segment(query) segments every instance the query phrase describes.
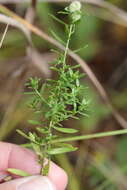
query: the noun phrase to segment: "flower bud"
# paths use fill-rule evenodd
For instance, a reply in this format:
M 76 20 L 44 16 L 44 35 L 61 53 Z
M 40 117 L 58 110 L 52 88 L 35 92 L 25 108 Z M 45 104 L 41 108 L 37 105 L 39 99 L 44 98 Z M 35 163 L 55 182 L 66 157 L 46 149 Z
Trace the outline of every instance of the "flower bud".
M 72 13 L 74 13 L 76 11 L 80 11 L 81 7 L 81 3 L 78 1 L 74 1 L 70 4 L 69 8 L 69 12 Z
M 81 18 L 81 14 L 76 12 L 74 12 L 71 16 L 73 23 L 74 23 L 80 20 Z

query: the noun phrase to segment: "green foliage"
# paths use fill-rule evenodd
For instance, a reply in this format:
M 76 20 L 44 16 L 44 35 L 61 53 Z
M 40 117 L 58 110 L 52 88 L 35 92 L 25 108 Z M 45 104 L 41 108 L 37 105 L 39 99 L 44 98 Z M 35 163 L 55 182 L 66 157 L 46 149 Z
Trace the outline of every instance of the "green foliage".
M 84 88 L 80 83 L 80 79 L 83 75 L 77 70 L 78 66 L 71 66 L 66 63 L 67 59 L 67 54 L 71 38 L 75 30 L 75 23 L 80 20 L 81 16 L 81 4 L 76 1 L 71 3 L 69 7 L 65 8 L 66 9 L 60 13 L 64 14 L 68 14 L 71 19 L 70 24 L 64 24 L 67 32 L 67 40 L 65 44 L 65 52 L 59 52 L 59 57 L 52 63 L 51 69 L 56 71 L 58 76 L 57 80 L 48 79 L 45 84 L 41 88 L 41 80 L 37 78 L 30 78 L 30 82 L 25 85 L 31 90 L 27 94 L 32 96 L 29 105 L 33 110 L 39 119 L 38 121 L 34 120 L 29 120 L 29 124 L 37 125 L 36 129 L 36 133 L 29 132 L 28 135 L 19 130 L 18 131 L 21 135 L 30 140 L 32 148 L 33 148 L 38 156 L 39 161 L 43 168 L 41 172 L 43 175 L 47 175 L 49 166 L 49 162 L 45 166 L 44 161 L 46 157 L 50 161 L 50 155 L 60 154 L 77 150 L 78 149 L 72 146 L 72 145 L 60 143 L 52 143 L 53 140 L 57 140 L 58 133 L 63 133 L 70 134 L 78 132 L 76 129 L 64 128 L 60 122 L 70 119 L 68 118 L 73 118 L 78 119 L 81 115 L 85 115 L 87 110 L 88 102 L 86 99 L 81 97 L 82 92 Z M 55 16 L 51 16 L 56 20 L 59 21 Z M 41 118 L 43 114 L 44 119 Z
M 71 66 L 67 64 L 67 55 L 70 43 L 71 40 L 76 28 L 76 23 L 80 20 L 81 16 L 81 4 L 77 1 L 73 1 L 70 6 L 59 12 L 65 16 L 69 16 L 70 24 L 65 23 L 54 16 L 50 16 L 64 26 L 67 33 L 67 38 L 65 43 L 56 33 L 52 32 L 53 36 L 60 42 L 65 45 L 65 49 L 63 52 L 54 50 L 58 55 L 58 57 L 55 61 L 51 63 L 51 69 L 56 72 L 58 77 L 56 80 L 48 79 L 43 86 L 41 83 L 41 79 L 35 78 L 30 78 L 29 82 L 25 85 L 29 88 L 29 92 L 24 93 L 31 96 L 30 100 L 29 105 L 33 110 L 38 120 L 29 120 L 29 123 L 35 126 L 36 132 L 30 132 L 26 134 L 18 129 L 18 133 L 30 141 L 30 145 L 38 156 L 38 161 L 41 165 L 41 169 L 40 174 L 47 175 L 49 170 L 51 156 L 77 150 L 78 149 L 69 144 L 65 144 L 65 142 L 87 139 L 96 138 L 127 133 L 127 130 L 122 130 L 100 133 L 95 134 L 78 136 L 66 137 L 62 136 L 65 134 L 72 134 L 78 132 L 78 130 L 71 128 L 63 128 L 62 122 L 71 118 L 78 119 L 82 116 L 87 115 L 88 106 L 89 102 L 86 97 L 81 97 L 84 92 L 84 87 L 80 84 L 80 79 L 83 75 L 78 70 L 79 65 Z M 45 164 L 46 159 L 47 159 L 47 163 Z

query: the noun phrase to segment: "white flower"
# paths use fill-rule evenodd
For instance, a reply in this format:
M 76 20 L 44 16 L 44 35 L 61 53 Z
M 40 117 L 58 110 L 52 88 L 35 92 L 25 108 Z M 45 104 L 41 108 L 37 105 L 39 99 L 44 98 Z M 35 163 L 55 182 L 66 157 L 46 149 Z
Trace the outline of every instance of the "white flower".
M 69 9 L 70 13 L 74 13 L 76 11 L 80 11 L 81 7 L 81 3 L 78 1 L 74 1 L 70 4 Z

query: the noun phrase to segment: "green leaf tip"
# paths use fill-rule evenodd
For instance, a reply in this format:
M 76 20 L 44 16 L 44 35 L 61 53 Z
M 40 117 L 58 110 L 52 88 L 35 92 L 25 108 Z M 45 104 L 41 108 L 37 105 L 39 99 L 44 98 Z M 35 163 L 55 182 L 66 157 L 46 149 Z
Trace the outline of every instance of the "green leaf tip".
M 60 148 L 53 148 L 50 150 L 48 150 L 48 154 L 51 155 L 61 154 L 69 152 L 75 151 L 79 148 L 73 147 L 62 147 Z
M 12 174 L 17 175 L 22 177 L 26 177 L 31 176 L 30 174 L 22 170 L 13 168 L 8 168 L 7 171 L 8 172 Z
M 38 121 L 34 120 L 28 120 L 28 124 L 29 123 L 33 125 L 42 125 L 42 123 Z
M 58 127 L 52 127 L 55 129 L 60 132 L 67 133 L 74 133 L 78 132 L 78 130 L 70 128 L 66 128 Z

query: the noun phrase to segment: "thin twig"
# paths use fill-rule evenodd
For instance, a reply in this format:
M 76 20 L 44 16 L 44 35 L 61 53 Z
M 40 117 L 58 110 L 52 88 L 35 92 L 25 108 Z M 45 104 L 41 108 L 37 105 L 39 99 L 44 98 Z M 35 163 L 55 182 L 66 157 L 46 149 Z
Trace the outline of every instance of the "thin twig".
M 6 26 L 5 30 L 2 36 L 2 38 L 0 42 L 0 49 L 2 47 L 3 43 L 4 40 L 8 30 L 9 24 L 9 22 Z
M 88 76 L 98 91 L 102 98 L 109 107 L 114 117 L 117 121 L 123 128 L 127 128 L 127 122 L 118 112 L 111 103 L 105 90 L 92 71 L 86 62 L 76 54 L 73 51 L 69 50 L 68 53 L 74 60 L 80 64 L 85 73 L 87 73 Z M 8 9 L 5 6 L 1 5 L 0 6 L 0 11 L 1 11 L 5 14 L 10 15 L 8 16 L 12 17 L 21 23 L 31 31 L 35 34 L 39 36 L 62 50 L 65 50 L 65 47 L 56 40 L 49 36 L 41 30 L 33 25 L 29 23 L 24 19 L 19 16 Z
M 29 30 L 26 28 L 28 27 L 26 27 L 21 23 L 15 19 L 10 17 L 3 14 L 0 14 L 0 23 L 4 23 L 7 24 L 7 30 L 8 28 L 8 22 L 10 27 L 11 26 L 12 26 L 17 28 L 21 30 L 24 34 L 29 42 L 30 44 L 31 39 L 29 34 Z

